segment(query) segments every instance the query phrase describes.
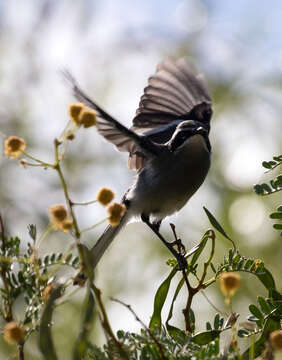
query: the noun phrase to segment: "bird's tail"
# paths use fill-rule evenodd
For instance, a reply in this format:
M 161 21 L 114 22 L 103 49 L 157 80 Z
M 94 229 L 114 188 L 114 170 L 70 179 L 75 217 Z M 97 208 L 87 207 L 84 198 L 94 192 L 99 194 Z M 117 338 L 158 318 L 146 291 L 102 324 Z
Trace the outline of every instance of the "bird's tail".
M 114 227 L 110 225 L 107 227 L 101 236 L 91 250 L 92 260 L 91 262 L 93 266 L 93 268 L 95 268 L 102 257 L 106 250 L 112 242 L 119 232 L 126 224 L 129 220 L 130 215 L 129 217 L 128 211 L 127 211 L 122 218 L 119 224 L 120 225 L 118 225 Z

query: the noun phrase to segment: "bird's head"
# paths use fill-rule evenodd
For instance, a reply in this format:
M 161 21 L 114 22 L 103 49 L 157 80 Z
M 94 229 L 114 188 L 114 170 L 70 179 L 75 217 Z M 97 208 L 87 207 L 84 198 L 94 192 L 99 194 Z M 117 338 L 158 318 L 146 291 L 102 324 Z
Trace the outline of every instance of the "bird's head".
M 167 143 L 168 149 L 172 152 L 174 152 L 184 146 L 185 146 L 186 142 L 193 136 L 197 134 L 199 134 L 206 138 L 208 137 L 208 129 L 201 123 L 197 121 L 193 120 L 185 120 L 178 124 L 171 138 Z

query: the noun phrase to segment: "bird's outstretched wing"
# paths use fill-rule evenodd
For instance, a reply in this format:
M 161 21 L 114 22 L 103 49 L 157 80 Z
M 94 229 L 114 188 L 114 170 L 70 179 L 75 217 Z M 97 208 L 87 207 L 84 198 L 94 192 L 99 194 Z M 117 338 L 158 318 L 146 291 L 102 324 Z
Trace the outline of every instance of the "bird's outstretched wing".
M 211 99 L 204 81 L 201 75 L 195 75 L 191 65 L 184 58 L 177 60 L 173 60 L 169 58 L 158 65 L 155 75 L 149 78 L 149 84 L 144 90 L 144 94 L 141 98 L 131 129 L 128 129 L 108 114 L 93 101 L 82 91 L 73 77 L 68 72 L 64 72 L 72 87 L 75 98 L 84 103 L 91 108 L 95 109 L 99 117 L 97 128 L 100 134 L 107 140 L 115 145 L 119 151 L 126 151 L 130 153 L 128 164 L 129 168 L 135 170 L 141 169 L 144 165 L 147 156 L 155 153 L 158 149 L 156 144 L 163 144 L 169 140 L 178 124 L 185 119 L 192 119 L 201 121 L 200 117 L 203 111 L 211 111 L 210 107 Z M 197 112 L 192 111 L 197 108 Z
M 202 103 L 211 104 L 211 98 L 204 80 L 203 76 L 194 72 L 190 63 L 184 58 L 176 60 L 168 58 L 157 66 L 157 71 L 148 81 L 148 85 L 144 90 L 144 94 L 141 98 L 133 123 L 133 128 L 155 128 L 161 126 L 186 115 L 196 106 Z
M 191 119 L 201 121 L 201 117 L 211 117 L 211 98 L 204 80 L 203 76 L 195 73 L 190 63 L 184 58 L 176 60 L 168 58 L 157 66 L 157 71 L 148 81 L 148 86 L 144 88 L 144 93 L 140 100 L 139 106 L 136 113 L 131 130 L 139 134 L 144 134 L 156 143 L 164 143 L 169 140 L 178 124 L 185 119 Z M 129 168 L 138 170 L 143 163 L 139 154 L 131 151 L 128 163 Z

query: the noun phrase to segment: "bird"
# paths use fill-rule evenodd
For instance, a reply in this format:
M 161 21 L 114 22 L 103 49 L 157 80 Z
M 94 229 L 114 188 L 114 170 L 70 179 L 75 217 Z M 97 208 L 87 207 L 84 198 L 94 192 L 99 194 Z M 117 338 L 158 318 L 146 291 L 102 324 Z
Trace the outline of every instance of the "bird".
M 91 265 L 95 268 L 107 249 L 119 232 L 126 224 L 134 219 L 140 220 L 147 224 L 176 258 L 180 271 L 187 267 L 187 261 L 184 253 L 174 248 L 175 244 L 164 239 L 159 231 L 161 223 L 166 217 L 179 211 L 203 183 L 209 171 L 211 159 L 211 145 L 209 140 L 210 122 L 213 113 L 210 94 L 207 85 L 203 76 L 195 71 L 190 62 L 185 58 L 176 59 L 168 57 L 158 64 L 155 74 L 149 78 L 148 83 L 141 98 L 131 128 L 126 127 L 106 112 L 83 91 L 74 77 L 68 71 L 66 74 L 75 98 L 90 108 L 95 110 L 97 115 L 97 131 L 120 151 L 129 153 L 128 167 L 136 172 L 133 183 L 125 193 L 121 201 L 127 208 L 118 226 L 108 225 L 101 236 L 90 250 L 91 258 Z

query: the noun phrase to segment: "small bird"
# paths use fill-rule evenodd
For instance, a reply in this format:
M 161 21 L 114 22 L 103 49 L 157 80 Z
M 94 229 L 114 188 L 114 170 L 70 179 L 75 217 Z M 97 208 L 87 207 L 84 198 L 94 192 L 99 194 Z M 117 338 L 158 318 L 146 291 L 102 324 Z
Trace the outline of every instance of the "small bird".
M 125 151 L 129 153 L 128 167 L 136 172 L 135 180 L 123 197 L 122 202 L 127 208 L 118 226 L 108 226 L 91 250 L 92 264 L 94 269 L 104 253 L 119 232 L 130 220 L 137 218 L 147 224 L 162 241 L 176 258 L 181 270 L 185 269 L 187 265 L 183 252 L 175 250 L 174 243 L 166 241 L 159 232 L 160 225 L 164 218 L 180 210 L 197 190 L 206 178 L 210 165 L 211 147 L 209 139 L 210 123 L 212 112 L 210 95 L 202 75 L 195 74 L 185 57 L 177 60 L 168 58 L 157 66 L 157 72 L 150 77 L 133 120 L 133 126 L 129 129 L 113 118 L 83 92 L 74 78 L 68 72 L 67 76 L 71 84 L 75 98 L 96 111 L 98 116 L 97 127 L 99 133 L 108 141 L 115 145 L 119 151 Z

